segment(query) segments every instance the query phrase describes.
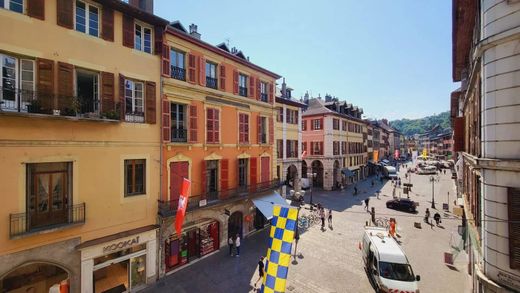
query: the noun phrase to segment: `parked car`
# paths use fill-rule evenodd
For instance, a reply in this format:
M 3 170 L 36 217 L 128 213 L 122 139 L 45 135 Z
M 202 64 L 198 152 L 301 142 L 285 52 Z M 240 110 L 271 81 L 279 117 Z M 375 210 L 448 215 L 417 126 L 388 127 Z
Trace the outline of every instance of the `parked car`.
M 393 199 L 386 202 L 386 207 L 392 209 L 400 210 L 410 212 L 416 212 L 416 208 L 418 205 L 418 203 L 413 201 L 414 200 L 407 199 L 401 198 L 403 199 Z

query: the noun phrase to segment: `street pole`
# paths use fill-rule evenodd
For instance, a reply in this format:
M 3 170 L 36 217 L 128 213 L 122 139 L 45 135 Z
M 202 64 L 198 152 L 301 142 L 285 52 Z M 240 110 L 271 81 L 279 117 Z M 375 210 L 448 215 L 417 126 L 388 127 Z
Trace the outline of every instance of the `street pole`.
M 432 175 L 430 178 L 430 180 L 432 183 L 432 201 L 431 208 L 434 209 L 435 209 L 434 193 L 434 187 L 435 179 Z

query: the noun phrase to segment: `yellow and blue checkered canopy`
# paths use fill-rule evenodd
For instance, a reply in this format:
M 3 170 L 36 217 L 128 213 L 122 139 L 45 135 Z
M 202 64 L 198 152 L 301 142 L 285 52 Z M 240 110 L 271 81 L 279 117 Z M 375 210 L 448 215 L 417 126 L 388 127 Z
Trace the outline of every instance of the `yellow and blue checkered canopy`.
M 283 207 L 275 205 L 273 208 L 273 217 L 271 221 L 271 226 L 265 271 L 266 272 L 260 292 L 265 293 L 281 293 L 285 292 L 286 282 L 291 255 L 292 245 L 297 227 L 297 222 L 298 210 L 295 208 L 287 207 Z

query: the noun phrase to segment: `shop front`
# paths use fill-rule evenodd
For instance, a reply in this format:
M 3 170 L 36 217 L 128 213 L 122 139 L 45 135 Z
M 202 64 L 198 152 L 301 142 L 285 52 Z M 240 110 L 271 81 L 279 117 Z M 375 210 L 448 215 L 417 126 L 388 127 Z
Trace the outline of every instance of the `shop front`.
M 77 249 L 81 251 L 81 291 L 87 293 L 93 292 L 97 293 L 106 292 L 134 292 L 143 288 L 149 283 L 155 281 L 156 273 L 156 231 L 158 227 L 154 225 L 147 226 L 92 240 L 80 244 Z

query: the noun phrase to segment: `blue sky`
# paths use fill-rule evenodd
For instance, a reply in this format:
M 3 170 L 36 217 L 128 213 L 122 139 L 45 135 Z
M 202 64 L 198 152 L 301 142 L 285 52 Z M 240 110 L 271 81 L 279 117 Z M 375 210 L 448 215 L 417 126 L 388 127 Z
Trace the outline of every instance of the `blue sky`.
M 451 80 L 451 0 L 378 0 L 374 1 L 330 0 L 315 1 L 305 0 L 265 0 L 261 1 L 201 0 L 181 1 L 155 0 L 155 14 L 169 20 L 180 20 L 187 29 L 190 23 L 196 23 L 203 40 L 215 45 L 229 39 L 230 46 L 243 51 L 252 62 L 286 77 L 286 81 L 294 90 L 294 96 L 300 97 L 308 90 L 313 96 L 331 94 L 363 108 L 366 116 L 372 118 L 417 118 L 449 110 L 449 93 L 457 87 Z

